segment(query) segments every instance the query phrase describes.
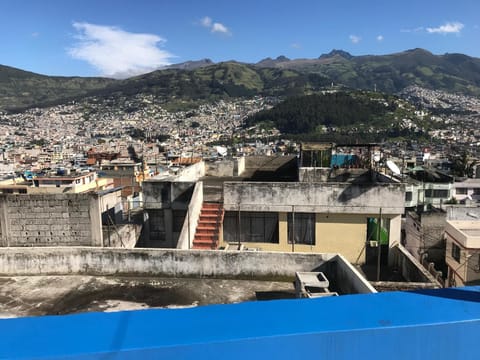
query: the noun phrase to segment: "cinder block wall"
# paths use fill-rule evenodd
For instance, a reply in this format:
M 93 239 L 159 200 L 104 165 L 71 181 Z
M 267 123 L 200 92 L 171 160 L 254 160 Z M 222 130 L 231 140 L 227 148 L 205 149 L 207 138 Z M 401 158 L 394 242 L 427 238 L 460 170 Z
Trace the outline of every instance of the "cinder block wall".
M 0 195 L 0 204 L 1 246 L 101 246 L 102 242 L 101 220 L 98 195 L 90 193 L 82 194 L 26 195 Z

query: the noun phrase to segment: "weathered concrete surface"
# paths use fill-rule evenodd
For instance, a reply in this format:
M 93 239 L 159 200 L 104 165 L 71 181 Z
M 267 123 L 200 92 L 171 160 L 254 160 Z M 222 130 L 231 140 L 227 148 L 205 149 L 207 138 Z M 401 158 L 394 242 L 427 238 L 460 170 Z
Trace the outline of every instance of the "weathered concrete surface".
M 383 215 L 400 214 L 404 212 L 404 184 L 387 184 L 319 183 L 310 183 L 288 182 L 283 183 L 265 182 L 225 182 L 224 187 L 224 208 L 228 211 L 235 211 L 239 209 L 246 211 L 263 211 L 286 212 L 292 211 L 293 205 L 296 212 L 339 213 L 352 213 L 361 214 L 378 213 L 381 207 Z
M 272 282 L 245 280 L 193 279 L 156 278 L 134 277 L 98 277 L 73 275 L 75 276 L 30 276 L 0 277 L 0 318 L 26 316 L 52 315 L 93 311 L 115 311 L 159 307 L 175 308 L 228 303 L 277 298 L 294 298 L 294 288 L 292 282 Z
M 101 215 L 98 195 L 91 193 L 83 193 L 81 194 L 29 195 L 0 195 L 0 208 L 1 246 L 102 246 Z
M 389 266 L 397 269 L 405 280 L 409 282 L 417 282 L 428 283 L 432 284 L 432 288 L 442 288 L 441 284 L 401 245 L 398 245 L 390 249 L 390 253 Z
M 191 199 L 190 203 L 187 209 L 187 215 L 184 221 L 178 240 L 176 248 L 179 249 L 188 249 L 192 248 L 196 229 L 200 215 L 203 203 L 203 182 L 200 181 L 195 184 L 195 187 Z
M 142 225 L 138 224 L 118 224 L 114 225 L 108 226 L 103 226 L 103 232 L 104 246 L 109 247 L 130 248 L 134 248 L 137 242 L 142 230 Z
M 378 292 L 365 278 L 364 280 L 361 273 L 341 255 L 337 255 L 333 261 L 326 262 L 317 269 L 317 271 L 321 271 L 327 274 L 330 282 L 332 286 L 329 291 L 335 291 L 341 294 L 372 293 Z
M 231 177 L 240 176 L 244 172 L 245 168 L 245 157 L 240 157 L 236 158 L 221 159 L 213 162 L 205 162 L 205 175 L 208 177 Z
M 278 280 L 293 279 L 295 271 L 310 271 L 335 258 L 337 254 L 321 254 L 266 252 L 185 250 L 167 249 L 123 249 L 75 247 L 55 247 L 53 248 L 5 248 L 0 250 L 0 275 L 70 275 L 74 274 L 95 275 L 113 275 L 179 277 L 252 279 L 259 279 Z

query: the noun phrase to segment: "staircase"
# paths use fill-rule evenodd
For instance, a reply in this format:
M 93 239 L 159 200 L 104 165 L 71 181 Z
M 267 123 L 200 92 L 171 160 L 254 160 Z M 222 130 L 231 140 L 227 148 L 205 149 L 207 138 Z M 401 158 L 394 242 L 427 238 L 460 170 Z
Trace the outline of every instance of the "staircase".
M 219 240 L 219 233 L 221 225 L 223 221 L 224 211 L 221 203 L 214 203 L 204 202 L 201 211 L 193 243 L 193 249 L 204 249 L 206 250 L 217 249 Z

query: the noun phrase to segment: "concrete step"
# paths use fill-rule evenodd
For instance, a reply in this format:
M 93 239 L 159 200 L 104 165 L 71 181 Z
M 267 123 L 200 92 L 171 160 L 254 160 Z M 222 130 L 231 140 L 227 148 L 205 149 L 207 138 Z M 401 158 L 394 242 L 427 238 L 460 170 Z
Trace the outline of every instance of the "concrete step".
M 216 250 L 216 247 L 206 246 L 193 246 L 193 249 L 198 250 Z
M 218 242 L 220 226 L 223 219 L 223 215 L 224 213 L 222 203 L 217 203 L 203 202 L 202 207 L 193 242 L 193 249 L 216 249 L 218 246 Z
M 217 216 L 221 214 L 223 212 L 220 210 L 204 209 L 200 211 L 200 216 L 204 215 L 207 216 Z
M 216 233 L 212 232 L 197 232 L 194 237 L 209 238 L 218 238 L 218 235 Z
M 197 227 L 197 231 L 214 231 L 218 230 L 218 227 L 212 225 L 204 224 L 206 225 L 199 224 Z
M 222 204 L 218 203 L 211 203 L 205 202 L 202 204 L 202 208 L 209 209 L 220 209 L 222 208 Z
M 213 245 L 215 244 L 215 240 L 211 239 L 199 239 L 195 238 L 193 242 L 194 245 Z
M 222 211 L 221 210 L 207 209 L 202 209 L 200 213 L 202 216 L 202 214 L 207 215 L 213 216 L 214 215 L 218 215 L 222 213 Z
M 202 224 L 209 224 L 209 226 L 215 226 L 219 224 L 219 220 L 221 219 L 215 218 L 209 218 L 211 217 L 203 218 L 201 216 L 198 222 L 199 227 L 201 223 Z

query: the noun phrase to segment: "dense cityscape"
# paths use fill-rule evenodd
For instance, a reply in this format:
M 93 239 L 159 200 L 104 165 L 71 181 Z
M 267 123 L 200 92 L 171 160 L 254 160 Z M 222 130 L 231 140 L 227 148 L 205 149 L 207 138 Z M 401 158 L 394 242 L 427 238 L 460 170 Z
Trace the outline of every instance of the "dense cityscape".
M 480 104 L 479 4 L 469 1 L 443 2 L 313 2 L 308 0 L 264 2 L 184 1 L 166 2 L 146 0 L 87 0 L 80 2 L 22 0 L 0 5 L 0 303 L 0 359 L 262 359 L 269 356 L 278 359 L 473 359 L 480 322 Z

